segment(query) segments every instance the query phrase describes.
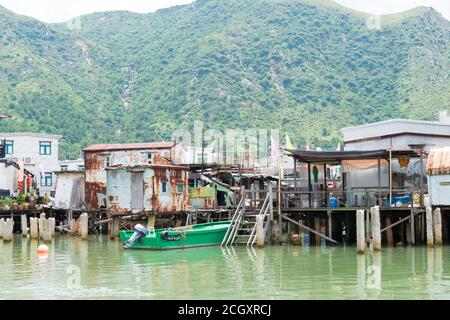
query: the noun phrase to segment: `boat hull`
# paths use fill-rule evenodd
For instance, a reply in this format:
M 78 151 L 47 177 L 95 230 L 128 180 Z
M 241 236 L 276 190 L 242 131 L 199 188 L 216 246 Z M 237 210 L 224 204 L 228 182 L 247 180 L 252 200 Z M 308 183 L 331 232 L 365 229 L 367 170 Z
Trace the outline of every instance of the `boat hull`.
M 210 246 L 220 245 L 230 224 L 230 221 L 223 221 L 177 228 L 159 229 L 152 233 L 148 233 L 145 238 L 142 238 L 136 241 L 129 249 L 160 250 L 182 249 L 187 248 Z M 122 243 L 130 239 L 134 232 L 132 231 L 122 231 L 119 233 Z

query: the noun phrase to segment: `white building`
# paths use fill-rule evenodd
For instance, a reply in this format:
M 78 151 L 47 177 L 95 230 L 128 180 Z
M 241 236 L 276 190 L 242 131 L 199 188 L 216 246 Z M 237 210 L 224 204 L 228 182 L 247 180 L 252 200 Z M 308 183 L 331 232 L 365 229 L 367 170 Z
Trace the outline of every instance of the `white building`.
M 74 160 L 67 160 L 59 161 L 58 166 L 59 164 L 59 171 L 84 171 L 84 159 L 78 159 Z
M 219 163 L 219 158 L 218 153 L 214 153 L 212 147 L 207 147 L 203 148 L 199 147 L 187 146 L 181 143 L 181 151 L 182 149 L 181 162 L 183 164 L 215 164 Z
M 417 158 L 411 159 L 407 167 L 402 168 L 396 159 L 392 162 L 393 180 L 393 184 L 394 188 L 409 188 L 417 192 L 421 188 L 426 190 L 427 179 L 426 178 L 426 154 L 432 149 L 442 147 L 450 146 L 450 119 L 445 111 L 439 113 L 439 121 L 429 121 L 396 119 L 384 121 L 352 127 L 343 128 L 341 131 L 344 137 L 345 151 L 355 151 L 388 150 L 391 146 L 393 151 L 412 150 L 423 154 L 423 163 Z M 347 171 L 347 178 L 348 186 L 355 189 L 363 187 L 377 187 L 377 165 L 376 161 L 362 161 L 359 169 L 351 173 L 344 167 L 343 171 Z M 388 186 L 388 169 L 387 162 L 383 162 L 381 166 L 381 181 L 383 189 Z
M 0 133 L 0 140 L 6 140 L 6 158 L 18 162 L 23 161 L 25 169 L 34 174 L 37 179 L 40 196 L 49 195 L 54 197 L 56 175 L 53 173 L 59 170 L 58 159 L 58 143 L 62 136 L 39 133 Z

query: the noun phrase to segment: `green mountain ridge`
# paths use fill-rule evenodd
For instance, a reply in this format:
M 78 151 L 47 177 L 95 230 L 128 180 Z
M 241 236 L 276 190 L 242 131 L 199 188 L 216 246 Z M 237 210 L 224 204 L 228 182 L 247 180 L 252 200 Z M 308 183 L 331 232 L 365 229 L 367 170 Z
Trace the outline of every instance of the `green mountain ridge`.
M 318 0 L 291 1 L 203 0 L 191 4 L 164 9 L 146 15 L 122 11 L 97 13 L 79 17 L 74 23 L 46 24 L 34 19 L 16 15 L 0 7 L 1 44 L 0 49 L 0 112 L 14 114 L 14 120 L 0 122 L 0 131 L 29 131 L 62 134 L 61 157 L 77 157 L 82 148 L 92 143 L 135 142 L 169 139 L 176 128 L 192 128 L 194 120 L 203 120 L 208 128 L 280 128 L 287 132 L 295 144 L 301 146 L 307 141 L 317 146 L 334 147 L 341 139 L 339 131 L 341 127 L 394 118 L 436 119 L 438 110 L 448 106 L 450 95 L 450 23 L 433 9 L 422 7 L 399 14 L 380 17 L 381 29 L 371 28 L 366 21 L 370 15 L 353 12 L 330 1 Z

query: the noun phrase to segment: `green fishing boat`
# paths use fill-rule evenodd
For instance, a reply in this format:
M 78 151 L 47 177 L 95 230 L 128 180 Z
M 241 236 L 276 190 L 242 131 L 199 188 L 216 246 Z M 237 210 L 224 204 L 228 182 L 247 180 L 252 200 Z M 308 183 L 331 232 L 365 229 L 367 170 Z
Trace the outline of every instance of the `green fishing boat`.
M 135 231 L 130 231 L 120 230 L 119 235 L 125 249 L 137 249 L 160 250 L 164 250 L 186 248 L 206 246 L 220 245 L 231 222 L 229 221 L 222 221 L 203 224 L 191 225 L 185 227 L 150 230 L 141 225 L 135 226 Z

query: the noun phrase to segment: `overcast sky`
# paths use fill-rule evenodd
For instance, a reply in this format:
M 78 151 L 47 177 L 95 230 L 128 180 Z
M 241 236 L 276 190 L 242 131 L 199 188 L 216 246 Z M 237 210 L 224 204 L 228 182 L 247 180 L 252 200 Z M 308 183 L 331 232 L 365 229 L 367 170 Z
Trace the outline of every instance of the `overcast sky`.
M 30 16 L 46 22 L 61 22 L 69 20 L 73 17 L 98 11 L 126 10 L 143 13 L 152 12 L 158 9 L 180 4 L 192 3 L 192 0 L 0 0 L 0 4 L 9 9 L 17 13 Z M 353 9 L 370 13 L 379 14 L 395 13 L 410 9 L 419 6 L 431 6 L 444 15 L 450 21 L 450 0 L 348 0 L 336 0 L 334 1 Z

